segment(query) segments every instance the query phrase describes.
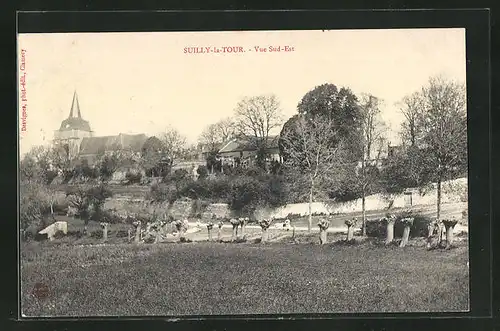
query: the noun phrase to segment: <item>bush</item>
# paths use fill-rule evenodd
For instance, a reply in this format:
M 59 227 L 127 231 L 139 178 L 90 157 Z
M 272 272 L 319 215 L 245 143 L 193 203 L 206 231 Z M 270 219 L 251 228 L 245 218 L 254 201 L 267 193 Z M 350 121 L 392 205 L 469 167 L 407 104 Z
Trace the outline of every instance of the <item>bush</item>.
M 117 215 L 107 210 L 98 210 L 93 215 L 92 219 L 97 222 L 104 222 L 112 224 L 121 223 L 122 219 Z
M 60 239 L 66 236 L 63 231 L 59 231 L 61 230 L 57 231 L 54 235 L 54 239 Z
M 125 175 L 125 177 L 128 182 L 128 184 L 134 184 L 141 183 L 142 175 L 140 172 L 135 172 L 127 171 Z
M 197 173 L 199 177 L 199 179 L 205 179 L 208 175 L 208 170 L 206 166 L 199 166 L 197 169 Z
M 118 230 L 116 233 L 116 237 L 119 238 L 127 238 L 128 236 L 128 231 L 122 230 Z
M 396 214 L 396 221 L 394 227 L 394 237 L 401 237 L 404 229 L 404 225 L 399 221 L 403 218 L 408 217 L 414 217 L 414 222 L 411 227 L 410 234 L 411 237 L 426 237 L 428 233 L 428 225 L 433 221 L 430 217 L 414 212 L 409 212 L 405 211 Z M 378 220 L 367 220 L 366 225 L 366 230 L 367 236 L 372 237 L 381 238 L 385 238 L 386 234 L 386 224 L 377 219 Z
M 59 215 L 66 215 L 69 205 L 67 202 L 62 202 L 64 203 L 55 203 L 53 206 L 53 208 L 54 214 Z
M 92 231 L 90 235 L 91 238 L 100 239 L 104 238 L 103 237 L 103 232 L 100 230 L 94 230 L 96 231 Z
M 78 239 L 78 238 L 82 238 L 84 236 L 83 231 L 79 230 L 75 230 L 77 231 L 69 231 L 67 232 L 67 236 L 69 236 L 74 237 Z

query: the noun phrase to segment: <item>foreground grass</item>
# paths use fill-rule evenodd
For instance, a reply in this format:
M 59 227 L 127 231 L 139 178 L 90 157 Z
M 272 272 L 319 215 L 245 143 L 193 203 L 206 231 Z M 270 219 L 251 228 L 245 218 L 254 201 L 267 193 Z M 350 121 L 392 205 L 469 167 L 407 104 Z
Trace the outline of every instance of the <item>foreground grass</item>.
M 22 311 L 25 316 L 185 315 L 234 314 L 338 313 L 345 312 L 400 312 L 459 311 L 468 310 L 468 258 L 466 241 L 462 241 L 457 248 L 447 251 L 442 250 L 428 251 L 417 245 L 404 248 L 379 246 L 368 242 L 354 246 L 334 244 L 324 245 L 276 243 L 261 245 L 199 242 L 182 244 L 137 245 L 127 244 L 96 246 L 49 245 L 45 243 L 24 244 L 21 251 Z M 46 284 L 50 291 L 46 298 L 38 299 L 31 293 L 36 283 Z

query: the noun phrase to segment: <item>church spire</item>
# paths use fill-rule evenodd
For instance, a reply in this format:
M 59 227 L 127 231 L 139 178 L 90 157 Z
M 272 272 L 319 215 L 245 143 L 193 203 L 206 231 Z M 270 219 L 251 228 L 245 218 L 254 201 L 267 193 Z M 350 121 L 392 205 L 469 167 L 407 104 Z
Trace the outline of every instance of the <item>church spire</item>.
M 76 109 L 78 119 L 79 118 L 81 118 L 81 113 L 80 109 L 77 95 L 76 90 L 74 92 L 72 104 L 69 116 L 69 118 L 73 118 L 74 116 L 75 111 Z

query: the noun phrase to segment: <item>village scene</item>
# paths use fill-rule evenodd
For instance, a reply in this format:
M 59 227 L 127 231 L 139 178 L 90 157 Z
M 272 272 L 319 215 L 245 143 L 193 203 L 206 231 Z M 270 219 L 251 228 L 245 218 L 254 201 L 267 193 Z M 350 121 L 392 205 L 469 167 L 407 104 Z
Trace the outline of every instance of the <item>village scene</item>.
M 67 107 L 46 142 L 33 145 L 19 157 L 19 225 L 21 277 L 21 306 L 24 317 L 59 316 L 166 316 L 331 313 L 462 311 L 469 310 L 467 142 L 466 80 L 433 71 L 416 89 L 400 96 L 393 106 L 402 119 L 396 127 L 386 122 L 388 105 L 383 96 L 356 90 L 338 80 L 327 78 L 313 82 L 295 100 L 295 109 L 284 109 L 280 94 L 266 93 L 239 96 L 227 114 L 204 124 L 194 140 L 184 136 L 185 129 L 166 122 L 161 132 L 123 133 L 117 126 L 114 135 L 103 135 L 93 129 L 94 125 L 86 115 L 89 97 L 74 89 L 71 94 L 61 94 Z

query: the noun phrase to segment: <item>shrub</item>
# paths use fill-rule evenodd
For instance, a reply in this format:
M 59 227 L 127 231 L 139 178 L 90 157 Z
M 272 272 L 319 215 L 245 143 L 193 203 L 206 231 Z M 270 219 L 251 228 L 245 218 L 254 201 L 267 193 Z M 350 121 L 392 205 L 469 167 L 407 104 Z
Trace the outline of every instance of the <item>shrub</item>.
M 128 184 L 134 184 L 141 183 L 142 175 L 140 172 L 135 172 L 127 171 L 125 175 L 125 177 L 128 182 Z
M 54 239 L 60 239 L 66 236 L 63 231 L 59 231 L 61 230 L 57 231 L 54 235 Z
M 90 238 L 101 239 L 103 238 L 103 234 L 102 230 L 94 230 L 96 231 L 92 231 L 90 235 L 92 237 Z
M 83 232 L 81 230 L 78 230 L 74 231 L 69 231 L 67 232 L 67 236 L 75 237 L 76 238 L 80 238 L 84 236 Z
M 121 223 L 122 219 L 117 215 L 107 210 L 97 210 L 93 215 L 92 219 L 97 222 L 104 222 L 112 224 Z
M 59 215 L 66 215 L 69 205 L 67 202 L 62 202 L 64 203 L 55 203 L 53 206 L 53 208 L 54 214 Z
M 116 233 L 116 237 L 119 238 L 127 238 L 128 236 L 128 231 L 122 230 L 118 230 Z
M 413 225 L 411 226 L 410 235 L 412 237 L 426 237 L 428 233 L 428 226 L 433 220 L 429 217 L 416 212 L 404 211 L 396 214 L 396 221 L 394 227 L 394 237 L 401 237 L 403 233 L 404 228 L 404 224 L 401 223 L 400 220 L 407 217 L 413 217 L 414 219 Z M 366 230 L 367 236 L 372 237 L 381 238 L 385 238 L 386 234 L 386 226 L 385 222 L 378 220 L 367 220 L 366 225 Z
M 199 166 L 197 169 L 197 174 L 199 175 L 199 179 L 205 179 L 208 175 L 208 170 L 206 166 Z

